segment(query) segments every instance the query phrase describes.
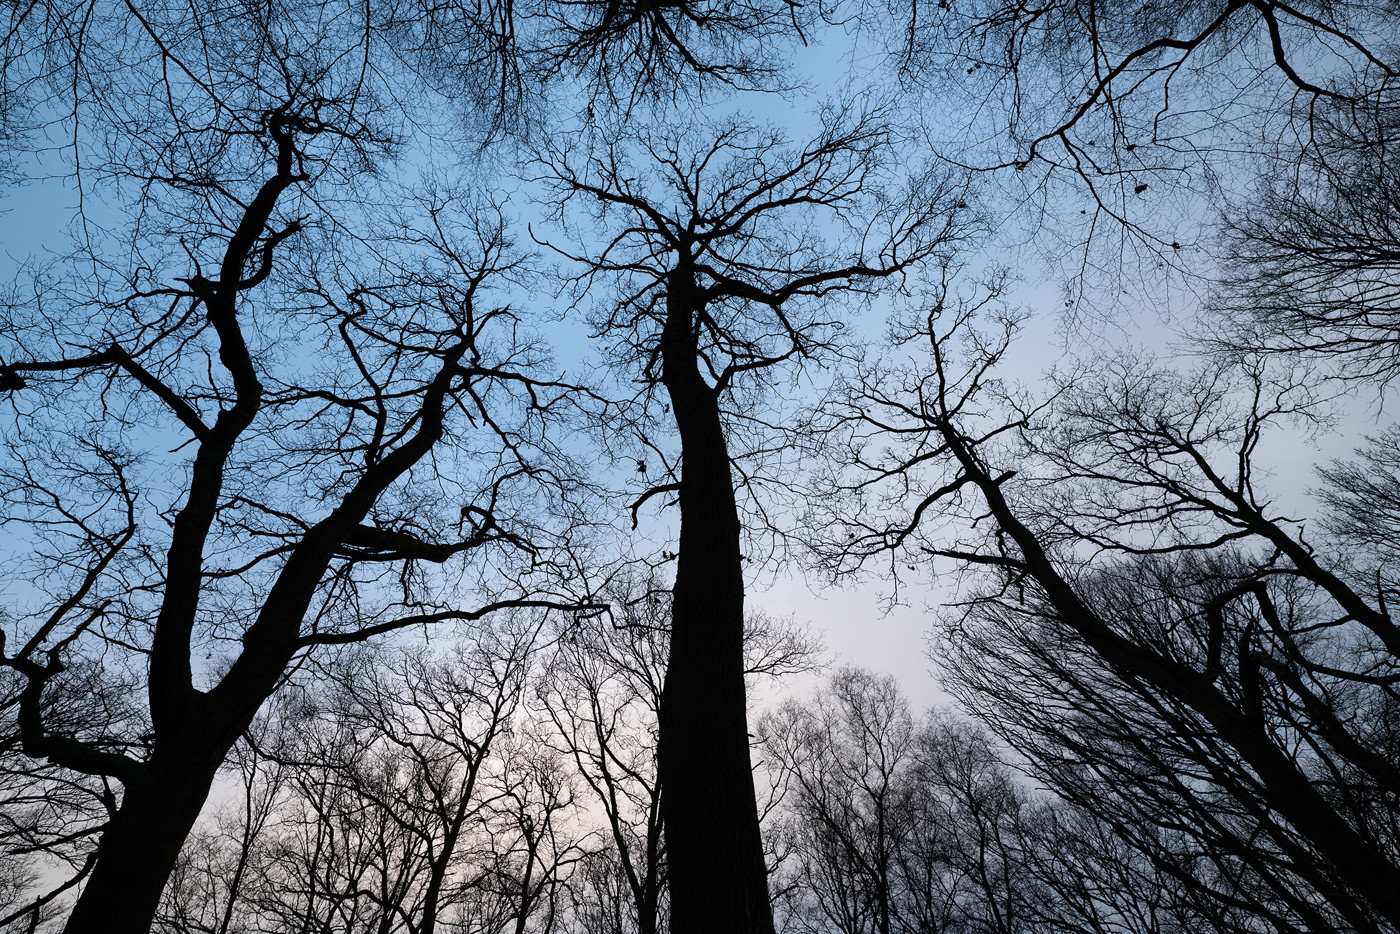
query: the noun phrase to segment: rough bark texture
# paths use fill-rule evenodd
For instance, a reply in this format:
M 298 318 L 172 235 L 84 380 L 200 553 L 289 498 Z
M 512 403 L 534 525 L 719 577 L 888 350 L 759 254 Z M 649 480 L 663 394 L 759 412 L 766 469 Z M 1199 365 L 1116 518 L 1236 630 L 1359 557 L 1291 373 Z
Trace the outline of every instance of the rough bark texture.
M 773 925 L 750 760 L 742 651 L 744 592 L 738 513 L 717 394 L 701 377 L 695 331 L 698 296 L 692 274 L 683 265 L 670 276 L 666 325 L 662 338 L 663 382 L 668 392 L 682 446 L 681 525 L 674 592 L 670 657 L 659 717 L 660 734 L 658 762 L 669 867 L 672 934 L 773 934 Z

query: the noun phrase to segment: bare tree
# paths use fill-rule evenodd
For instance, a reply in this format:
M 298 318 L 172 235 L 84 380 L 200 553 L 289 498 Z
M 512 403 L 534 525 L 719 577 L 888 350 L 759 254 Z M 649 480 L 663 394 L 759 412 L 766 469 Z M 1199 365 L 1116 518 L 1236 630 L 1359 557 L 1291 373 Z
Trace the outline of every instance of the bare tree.
M 551 929 L 560 890 L 579 854 L 570 779 L 557 757 L 528 732 L 528 717 L 522 707 L 544 620 L 522 616 L 473 633 L 443 649 L 354 650 L 325 668 L 309 684 L 285 690 L 242 748 L 255 769 L 244 770 L 244 787 L 225 806 L 240 813 L 217 818 L 192 837 L 163 903 L 159 929 L 184 932 L 259 929 L 433 932 L 441 929 L 489 933 Z
M 1394 151 L 1400 115 L 1394 80 L 1389 79 L 1359 101 L 1329 102 L 1312 107 L 1310 132 L 1300 156 L 1265 162 L 1262 182 L 1248 198 L 1228 198 L 1222 238 L 1228 269 L 1214 293 L 1214 335 L 1217 346 L 1236 355 L 1278 355 L 1369 384 L 1390 382 L 1395 372 L 1400 239 L 1394 223 L 1400 207 L 1400 179 L 1396 174 Z
M 846 934 L 871 930 L 884 934 L 899 930 L 898 854 L 907 847 L 914 807 L 907 775 L 912 765 L 915 725 L 904 698 L 891 677 L 878 678 L 862 670 L 846 668 L 836 673 L 808 707 L 791 700 L 758 727 L 764 748 L 793 788 L 792 819 L 785 837 L 798 862 L 795 882 L 811 900 L 821 923 L 797 916 L 805 930 L 824 930 L 828 925 Z
M 295 732 L 269 752 L 293 770 L 299 798 L 308 803 L 332 802 L 315 820 L 330 824 L 333 835 L 322 844 L 296 854 L 302 883 L 269 879 L 261 888 L 271 898 L 279 889 L 292 893 L 320 888 L 327 903 L 318 914 L 324 919 L 329 906 L 361 898 L 378 926 L 424 934 L 432 932 L 488 871 L 479 862 L 499 859 L 480 839 L 493 803 L 509 792 L 502 784 L 501 746 L 516 727 L 540 623 L 526 619 L 490 628 L 456 643 L 448 653 L 402 652 L 390 657 L 364 651 L 326 672 L 298 704 L 317 710 L 311 721 L 291 724 Z M 304 841 L 290 840 L 281 846 L 284 860 L 292 855 L 287 849 Z M 337 879 L 340 866 L 355 866 L 355 871 Z M 383 837 L 364 838 L 366 830 Z
M 1116 0 L 1058 0 L 1030 5 L 1007 0 L 973 0 L 956 3 L 903 0 L 861 6 L 871 36 L 883 38 L 905 86 L 930 93 L 929 132 L 941 157 L 983 169 L 988 183 L 1000 189 L 1005 222 L 1034 242 L 1066 285 L 1067 313 L 1075 316 L 1095 306 L 1163 305 L 1164 283 L 1189 286 L 1188 300 L 1205 293 L 1215 276 L 1230 276 L 1237 267 L 1215 249 L 1211 228 L 1221 208 L 1250 188 L 1293 177 L 1296 165 L 1336 115 L 1391 106 L 1389 87 L 1400 73 L 1393 7 L 1323 0 L 1171 0 L 1147 5 Z
M 608 897 L 608 889 L 616 883 L 623 897 L 609 913 L 619 915 L 617 933 L 657 934 L 663 927 L 666 872 L 661 813 L 661 788 L 656 769 L 656 716 L 662 696 L 668 640 L 669 595 L 651 591 L 631 594 L 632 602 L 620 601 L 614 620 L 602 615 L 568 625 L 560 635 L 553 654 L 536 690 L 556 736 L 546 739 L 573 760 L 575 770 L 603 815 L 607 845 L 590 861 L 586 881 L 596 899 Z
M 633 890 L 615 853 L 607 848 L 593 850 L 582 859 L 571 880 L 569 923 L 566 929 L 583 934 L 626 934 L 639 928 Z M 667 919 L 664 900 L 658 908 L 658 929 L 665 929 Z
M 985 729 L 942 709 L 914 718 L 894 682 L 859 669 L 843 669 L 806 702 L 790 701 L 763 721 L 765 748 L 784 773 L 783 831 L 789 854 L 781 872 L 788 929 L 817 932 L 947 932 L 951 934 L 1148 934 L 1165 930 L 1196 930 L 1235 934 L 1271 930 L 1299 930 L 1296 915 L 1260 911 L 1261 906 L 1281 906 L 1280 897 L 1252 889 L 1230 855 L 1181 830 L 1180 807 L 1129 817 L 1135 799 L 1152 791 L 1140 778 L 1129 780 L 1135 757 L 1109 782 L 1095 783 L 1090 776 L 1104 752 L 1083 752 L 1079 772 L 1064 766 L 1050 784 L 1067 798 L 1031 789 L 1026 777 L 1011 768 Z M 1004 714 L 1030 724 L 1046 713 L 1029 698 L 1045 681 L 1003 684 Z M 1031 755 L 1039 768 L 1048 738 Z M 988 671 L 1005 659 L 986 657 Z M 1002 673 L 1023 676 L 1023 669 L 1012 667 Z
M 547 74 L 563 72 L 579 75 L 592 90 L 589 114 L 596 104 L 608 104 L 628 114 L 646 100 L 673 105 L 714 93 L 714 89 L 762 90 L 782 88 L 787 76 L 788 43 L 806 41 L 806 32 L 821 23 L 827 11 L 819 4 L 798 3 L 791 0 L 749 0 L 721 3 L 710 0 L 672 0 L 662 3 L 602 0 L 548 0 L 531 5 L 530 15 L 537 33 L 530 52 Z
M 116 806 L 119 793 L 109 778 L 80 775 L 51 764 L 37 763 L 24 754 L 19 735 L 12 728 L 0 737 L 0 861 L 14 868 L 4 910 L 0 915 L 0 928 L 13 923 L 38 924 L 43 918 L 61 915 L 69 896 L 90 871 L 94 861 L 93 840 Z M 75 663 L 79 675 L 64 690 L 51 692 L 47 698 L 48 715 L 74 730 L 117 719 L 125 712 L 120 691 L 130 683 L 108 677 L 97 665 Z M 9 720 L 20 703 L 26 681 L 16 673 L 7 669 L 0 677 L 0 708 Z
M 170 870 L 226 753 L 288 671 L 317 646 L 359 641 L 406 626 L 479 618 L 505 605 L 571 603 L 540 588 L 551 564 L 546 541 L 513 517 L 513 492 L 552 478 L 549 445 L 540 443 L 540 417 L 559 406 L 565 388 L 535 377 L 544 355 L 507 300 L 487 297 L 494 284 L 509 288 L 521 269 L 498 212 L 430 194 L 415 221 L 411 202 L 364 241 L 347 232 L 377 212 L 356 212 L 350 188 L 384 151 L 388 138 L 369 125 L 376 91 L 340 58 L 321 64 L 341 32 L 285 32 L 234 18 L 220 34 L 191 32 L 133 74 L 98 125 L 116 200 L 128 193 L 129 234 L 109 248 L 91 228 L 71 263 L 38 269 L 4 306 L 0 356 L 7 409 L 1 482 L 10 566 L 34 583 L 8 612 L 0 660 L 24 681 L 12 713 L 25 755 L 122 789 L 105 803 L 110 813 L 68 929 L 146 930 Z M 473 597 L 456 586 L 470 561 Z
M 1214 926 L 1226 930 L 1266 924 L 1279 929 L 1380 931 L 1390 929 L 1382 914 L 1361 902 L 1319 857 L 1304 828 L 1300 833 L 1276 790 L 1261 787 L 1246 763 L 1188 708 L 1141 688 L 1127 689 L 1089 653 L 1048 629 L 1039 633 L 1033 655 L 1023 643 L 1031 633 L 1018 626 L 992 651 L 988 632 L 973 632 L 953 658 L 982 710 L 1035 761 L 1038 773 L 1060 793 L 1113 824 L 1121 838 L 1150 861 L 1197 910 L 1198 924 L 1215 914 Z M 1190 625 L 1189 615 L 1167 616 L 1169 602 L 1207 601 L 1223 577 L 1219 570 L 1186 560 L 1151 562 L 1123 569 L 1086 588 L 1120 608 L 1116 618 L 1141 622 L 1144 642 L 1148 624 L 1170 631 Z M 1278 741 L 1294 735 L 1305 748 L 1289 754 L 1335 812 L 1386 852 L 1392 834 L 1385 794 L 1360 774 L 1326 773 L 1337 766 L 1330 751 L 1319 752 L 1315 726 L 1304 731 L 1285 715 L 1277 693 L 1259 711 Z M 1032 729 L 1010 711 L 1012 693 L 1046 688 L 1038 697 L 1058 711 Z M 1014 692 L 1005 680 L 994 691 L 982 666 L 1020 655 Z M 1141 610 L 1135 615 L 1121 608 L 1128 591 Z M 1274 594 L 1281 607 L 1297 611 L 1282 595 Z M 1222 688 L 1246 689 L 1249 683 L 1232 685 L 1222 677 Z M 981 664 L 968 660 L 974 650 L 984 655 Z
M 1216 864 L 1197 877 L 1219 902 L 1288 928 L 1386 930 L 1397 924 L 1393 815 L 1397 784 L 1388 740 L 1396 637 L 1383 585 L 1355 577 L 1344 558 L 1324 559 L 1295 522 L 1273 511 L 1256 484 L 1255 451 L 1271 424 L 1312 413 L 1306 385 L 1270 378 L 1264 369 L 1207 367 L 1188 376 L 1128 360 L 1063 383 L 1049 401 L 1032 407 L 1008 398 L 1009 420 L 997 418 L 992 369 L 1006 347 L 1005 335 L 968 339 L 963 364 L 954 369 L 949 329 L 967 336 L 970 310 L 929 316 L 930 368 L 861 394 L 865 423 L 905 430 L 910 444 L 886 448 L 885 474 L 911 486 L 864 515 L 831 552 L 857 558 L 879 554 L 941 556 L 984 569 L 988 576 L 948 635 L 962 670 L 968 699 L 1041 763 L 1040 776 L 1092 806 L 1090 786 L 1138 813 L 1136 828 L 1164 823 L 1198 841 Z M 930 535 L 920 515 L 948 507 L 991 528 L 953 539 Z
M 492 815 L 487 824 L 493 863 L 484 885 L 512 906 L 510 930 L 515 934 L 528 931 L 551 932 L 561 921 L 567 901 L 563 887 L 574 865 L 586 856 L 580 841 L 584 835 L 574 815 L 577 804 L 575 779 L 567 763 L 538 735 L 527 733 L 511 742 L 503 760 L 501 792 L 490 805 Z
M 189 836 L 163 893 L 153 929 L 184 934 L 225 934 L 246 929 L 248 889 L 256 884 L 261 868 L 261 844 L 282 803 L 285 773 L 282 763 L 259 755 L 256 742 L 236 744 L 223 771 L 237 775 L 238 789 L 211 818 L 199 824 Z M 263 715 L 249 731 L 265 735 L 269 730 L 269 719 Z
M 789 701 L 762 721 L 763 746 L 785 780 L 783 836 L 793 865 L 784 868 L 784 884 L 790 888 L 791 922 L 799 931 L 841 931 L 847 934 L 941 931 L 1013 932 L 1050 929 L 1044 922 L 1051 915 L 1031 866 L 1047 856 L 1032 828 L 1044 804 L 1034 804 L 980 730 L 943 712 L 914 717 L 893 678 L 847 667 L 834 674 L 809 702 Z
M 1062 160 L 1088 170 L 1108 169 L 1118 157 L 1133 158 L 1122 146 L 1167 145 L 1172 131 L 1180 148 L 1192 146 L 1191 133 L 1238 117 L 1238 109 L 1280 106 L 1249 82 L 1270 71 L 1306 103 L 1364 99 L 1365 91 L 1353 83 L 1358 76 L 1393 77 L 1393 63 L 1386 60 L 1394 29 L 1382 10 L 1326 1 L 1301 3 L 1174 0 L 1146 9 L 1129 1 L 1055 0 L 1034 10 L 1001 0 L 981 0 L 956 7 L 913 2 L 886 6 L 905 28 L 891 34 L 905 77 L 917 81 L 956 77 L 975 94 L 991 95 L 1000 105 L 992 115 L 1022 147 L 1019 161 Z M 1228 106 L 1215 114 L 1182 114 L 1172 96 L 1198 101 L 1200 95 L 1221 100 Z M 1226 73 L 1242 79 L 1228 88 L 1207 86 Z M 1142 117 L 1157 112 L 1157 126 Z M 1317 54 L 1325 44 L 1331 57 Z M 1101 129 L 1110 135 L 1091 139 Z
M 768 931 L 772 925 L 749 756 L 743 671 L 744 561 L 731 439 L 737 429 L 766 430 L 763 422 L 734 402 L 772 379 L 773 369 L 815 357 L 830 345 L 838 324 L 828 309 L 839 293 L 892 277 L 946 248 L 960 226 L 957 210 L 937 191 L 878 215 L 871 201 L 893 154 L 891 132 L 880 113 L 843 108 L 823 113 L 821 134 L 804 146 L 788 147 L 778 135 L 741 124 L 686 127 L 672 134 L 618 132 L 590 154 L 555 147 L 542 157 L 562 208 L 579 200 L 604 222 L 604 249 L 579 255 L 580 283 L 616 283 L 618 301 L 606 304 L 595 317 L 596 327 L 648 399 L 664 389 L 664 416 L 680 436 L 679 463 L 658 464 L 663 483 L 647 493 L 676 492 L 681 517 L 666 680 L 660 712 L 660 774 L 674 930 Z M 841 234 L 841 245 L 824 242 L 815 225 L 820 218 Z
M 613 605 L 613 613 L 569 622 L 561 629 L 548 665 L 535 690 L 556 733 L 552 741 L 570 759 L 605 821 L 601 835 L 607 842 L 586 867 L 581 922 L 617 931 L 653 934 L 667 929 L 667 868 L 661 812 L 663 790 L 657 771 L 657 730 L 670 640 L 671 596 L 654 577 L 616 580 L 607 594 Z M 747 614 L 744 636 L 745 674 L 751 679 L 783 679 L 818 667 L 821 648 L 808 632 L 787 620 L 752 611 Z

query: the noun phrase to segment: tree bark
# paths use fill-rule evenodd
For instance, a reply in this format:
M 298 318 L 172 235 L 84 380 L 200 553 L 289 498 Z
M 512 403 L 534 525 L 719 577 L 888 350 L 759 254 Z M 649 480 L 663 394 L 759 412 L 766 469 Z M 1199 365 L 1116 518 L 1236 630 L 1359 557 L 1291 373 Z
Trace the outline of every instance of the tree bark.
M 183 756 L 175 755 L 152 759 L 139 779 L 126 786 L 122 803 L 101 837 L 96 864 L 66 924 L 64 934 L 148 934 L 162 893 L 183 845 L 208 796 L 222 754 L 198 751 Z
M 681 442 L 680 529 L 668 668 L 659 713 L 658 769 L 669 866 L 672 934 L 770 934 L 774 931 L 750 759 L 742 652 L 744 597 L 738 512 L 716 390 L 706 384 L 700 372 L 695 323 L 701 298 L 692 273 L 684 262 L 668 278 L 667 319 L 661 340 L 662 372 Z

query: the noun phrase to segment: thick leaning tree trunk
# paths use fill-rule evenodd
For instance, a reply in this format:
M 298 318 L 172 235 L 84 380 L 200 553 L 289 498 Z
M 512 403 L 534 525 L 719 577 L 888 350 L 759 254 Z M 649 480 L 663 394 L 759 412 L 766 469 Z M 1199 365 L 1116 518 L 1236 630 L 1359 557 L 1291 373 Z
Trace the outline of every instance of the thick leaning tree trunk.
M 245 651 L 218 687 L 206 694 L 194 690 L 190 660 L 191 637 L 200 597 L 204 557 L 231 452 L 262 407 L 263 389 L 237 321 L 237 302 L 246 269 L 284 191 L 306 178 L 298 170 L 293 123 L 273 123 L 271 132 L 276 144 L 276 172 L 259 188 L 228 244 L 217 281 L 203 285 L 198 292 L 220 344 L 220 360 L 231 375 L 237 399 L 205 430 L 193 461 L 188 497 L 175 519 L 166 566 L 166 586 L 151 645 L 147 690 L 156 742 L 151 758 L 142 764 L 128 763 L 117 776 L 124 788 L 121 804 L 103 831 L 92 870 L 63 930 L 67 934 L 148 934 L 164 888 L 227 753 L 274 689 L 290 657 L 300 618 L 331 551 L 324 535 L 308 550 L 304 541 L 287 563 L 301 572 L 284 573 L 273 589 L 292 613 L 263 613 L 245 637 Z M 277 630 L 277 640 L 266 640 L 268 630 Z M 300 228 L 295 224 L 282 234 L 284 238 Z
M 349 537 L 383 491 L 429 452 L 443 434 L 443 401 L 467 345 L 465 339 L 448 351 L 420 409 L 420 430 L 367 471 L 332 513 L 310 529 L 288 558 L 266 598 L 255 623 L 243 634 L 243 650 L 216 686 L 207 692 L 195 691 L 191 683 L 189 648 L 205 546 L 227 453 L 242 427 L 229 427 L 223 447 L 207 444 L 196 457 L 194 489 L 176 521 L 165 602 L 153 645 L 149 687 L 152 721 L 158 732 L 153 757 L 121 777 L 125 793 L 116 815 L 103 831 L 94 868 L 64 928 L 65 934 L 148 934 L 163 889 L 227 753 L 253 719 L 264 700 L 271 696 L 302 643 L 301 622 L 338 546 Z M 351 635 L 338 641 L 359 641 L 362 636 Z
M 181 849 L 204 804 L 226 750 L 205 748 L 161 758 L 153 758 L 139 779 L 127 784 L 119 810 L 102 834 L 95 865 L 66 924 L 64 934 L 148 934 L 162 894 Z
M 701 377 L 695 328 L 698 297 L 693 274 L 683 266 L 670 275 L 666 322 L 661 341 L 663 376 L 681 441 L 680 533 L 673 599 L 670 655 L 659 715 L 658 769 L 669 866 L 672 934 L 770 934 L 774 931 L 750 759 L 742 652 L 744 597 L 738 512 L 717 394 Z

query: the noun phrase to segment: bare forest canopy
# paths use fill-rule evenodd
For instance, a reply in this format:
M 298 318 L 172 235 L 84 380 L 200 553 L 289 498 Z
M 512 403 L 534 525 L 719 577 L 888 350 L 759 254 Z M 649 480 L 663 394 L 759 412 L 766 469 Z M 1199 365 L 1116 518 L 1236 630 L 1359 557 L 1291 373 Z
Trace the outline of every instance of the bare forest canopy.
M 4 272 L 0 294 L 0 931 L 450 934 L 1263 934 L 1400 933 L 1400 569 L 1400 435 L 1385 404 L 1400 363 L 1400 6 L 1391 0 L 815 0 L 362 0 L 10 0 L 0 9 Z M 803 622 L 764 611 L 764 591 L 785 574 L 870 595 L 868 616 L 823 624 L 857 634 L 892 600 L 927 608 L 930 663 L 958 707 L 917 712 L 892 677 L 832 661 Z

